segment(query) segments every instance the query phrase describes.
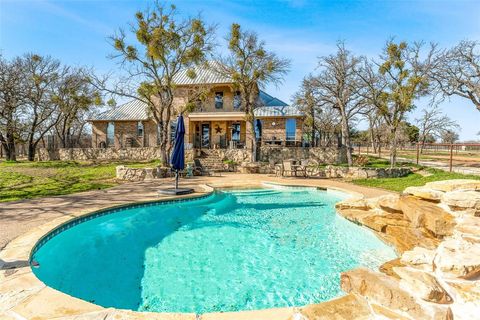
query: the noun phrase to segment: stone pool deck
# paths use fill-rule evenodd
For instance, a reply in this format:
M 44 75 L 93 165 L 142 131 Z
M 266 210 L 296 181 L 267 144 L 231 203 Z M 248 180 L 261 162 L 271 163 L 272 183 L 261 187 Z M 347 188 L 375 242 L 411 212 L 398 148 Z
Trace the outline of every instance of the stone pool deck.
M 157 189 L 172 185 L 164 180 L 156 180 L 126 184 L 105 190 L 1 204 L 0 213 L 0 248 L 4 247 L 0 254 L 0 319 L 51 319 L 66 320 L 113 319 L 214 320 L 229 319 L 233 320 L 250 319 L 306 320 L 321 319 L 454 319 L 470 319 L 467 315 L 479 314 L 480 289 L 478 277 L 480 266 L 477 260 L 468 260 L 468 252 L 458 251 L 463 261 L 457 263 L 454 255 L 440 261 L 442 275 L 436 279 L 432 270 L 431 254 L 439 250 L 446 252 L 451 249 L 452 241 L 468 241 L 469 246 L 462 246 L 475 257 L 480 256 L 477 246 L 480 242 L 480 225 L 476 207 L 480 214 L 480 201 L 466 201 L 474 196 L 478 196 L 477 185 L 469 185 L 467 200 L 456 194 L 464 190 L 460 188 L 444 202 L 444 195 L 452 192 L 427 189 L 414 189 L 409 191 L 411 196 L 442 209 L 452 217 L 440 220 L 430 218 L 440 211 L 429 209 L 428 219 L 411 200 L 401 207 L 398 195 L 381 190 L 357 186 L 339 181 L 271 177 L 266 175 L 226 174 L 220 177 L 200 177 L 184 180 L 182 185 L 194 187 L 198 196 L 212 191 L 209 186 L 220 188 L 260 186 L 263 181 L 289 185 L 299 185 L 338 189 L 353 193 L 356 197 L 338 206 L 339 210 L 346 218 L 375 230 L 381 239 L 393 243 L 399 253 L 403 253 L 401 262 L 395 261 L 384 267 L 383 273 L 361 269 L 347 271 L 342 276 L 342 287 L 348 294 L 337 299 L 308 306 L 228 313 L 210 313 L 201 315 L 164 313 L 142 313 L 101 307 L 72 297 L 46 286 L 34 276 L 28 264 L 29 254 L 36 242 L 53 228 L 77 217 L 99 209 L 135 202 L 166 199 L 171 197 L 157 195 Z M 398 227 L 413 224 L 418 230 L 406 236 L 405 229 L 399 228 L 387 234 L 388 226 Z M 441 304 L 436 308 L 424 308 L 425 304 Z M 412 265 L 408 257 L 417 264 Z M 412 283 L 417 286 L 411 291 Z M 412 238 L 416 241 L 403 241 Z M 431 282 L 426 285 L 424 279 Z

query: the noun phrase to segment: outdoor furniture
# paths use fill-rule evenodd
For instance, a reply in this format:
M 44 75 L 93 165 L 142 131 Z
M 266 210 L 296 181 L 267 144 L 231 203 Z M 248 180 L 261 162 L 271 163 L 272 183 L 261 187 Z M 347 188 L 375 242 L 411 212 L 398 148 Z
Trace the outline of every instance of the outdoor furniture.
M 283 165 L 281 164 L 275 164 L 275 175 L 276 177 L 280 177 L 283 176 Z
M 196 173 L 198 174 L 196 175 L 211 175 L 211 172 L 205 168 L 203 166 L 199 160 L 198 159 L 194 159 L 194 165 L 193 172 Z
M 283 161 L 283 171 L 282 176 L 287 176 L 287 175 L 291 177 L 295 174 L 296 174 L 296 171 L 293 164 L 293 161 L 289 160 L 285 161 Z
M 291 166 L 295 169 L 295 176 L 298 176 L 299 174 L 303 177 L 307 177 L 306 166 L 307 165 L 301 164 L 296 164 Z

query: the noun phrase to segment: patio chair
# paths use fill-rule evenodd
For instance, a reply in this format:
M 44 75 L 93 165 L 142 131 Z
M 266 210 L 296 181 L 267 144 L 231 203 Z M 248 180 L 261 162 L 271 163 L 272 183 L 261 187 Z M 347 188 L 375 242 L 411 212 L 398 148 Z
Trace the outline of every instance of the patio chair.
M 194 165 L 193 170 L 194 174 L 201 175 L 203 176 L 206 175 L 210 176 L 211 175 L 211 171 L 207 170 L 201 163 L 198 159 L 194 159 Z
M 295 167 L 295 175 L 297 176 L 299 175 L 306 178 L 307 176 L 307 168 L 309 160 L 307 159 L 303 159 L 299 161 L 301 162 L 296 162 L 300 164 L 296 166 Z
M 291 177 L 295 174 L 296 174 L 296 170 L 295 169 L 292 165 L 292 161 L 288 160 L 290 161 L 283 161 L 283 171 L 282 176 L 287 176 L 287 175 Z

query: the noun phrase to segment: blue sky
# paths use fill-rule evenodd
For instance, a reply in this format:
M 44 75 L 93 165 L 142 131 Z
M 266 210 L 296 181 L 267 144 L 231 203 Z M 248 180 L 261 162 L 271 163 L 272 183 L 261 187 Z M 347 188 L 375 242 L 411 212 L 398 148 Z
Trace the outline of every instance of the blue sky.
M 255 30 L 267 43 L 268 48 L 275 51 L 278 55 L 291 59 L 292 67 L 283 84 L 277 88 L 272 86 L 266 91 L 288 102 L 305 75 L 315 71 L 318 56 L 334 53 L 337 40 L 344 40 L 348 48 L 358 54 L 376 57 L 387 39 L 393 37 L 398 40 L 416 41 L 420 40 L 437 42 L 441 47 L 448 47 L 463 39 L 480 40 L 480 0 L 443 0 L 401 1 L 397 0 L 315 1 L 302 0 L 280 1 L 201 1 L 186 0 L 174 2 L 183 15 L 196 15 L 199 11 L 207 22 L 218 24 L 217 36 L 221 45 L 230 23 L 237 22 L 247 29 Z M 116 68 L 115 63 L 107 58 L 112 51 L 106 39 L 120 27 L 127 27 L 136 11 L 146 7 L 151 1 L 111 0 L 0 0 L 0 51 L 8 58 L 28 52 L 34 52 L 55 57 L 68 64 L 93 66 L 99 72 L 107 72 Z M 460 134 L 461 139 L 478 139 L 477 133 L 480 129 L 480 114 L 469 101 L 457 97 L 442 103 L 442 109 L 462 126 Z M 419 101 L 417 110 L 409 114 L 409 119 L 414 121 L 425 102 Z

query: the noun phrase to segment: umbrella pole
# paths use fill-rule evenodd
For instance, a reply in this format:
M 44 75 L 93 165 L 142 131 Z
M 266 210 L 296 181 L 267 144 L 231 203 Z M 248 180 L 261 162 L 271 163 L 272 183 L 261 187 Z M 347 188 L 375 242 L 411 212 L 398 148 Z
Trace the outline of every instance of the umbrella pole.
M 176 170 L 175 177 L 175 189 L 178 189 L 178 183 L 179 177 L 178 170 Z

